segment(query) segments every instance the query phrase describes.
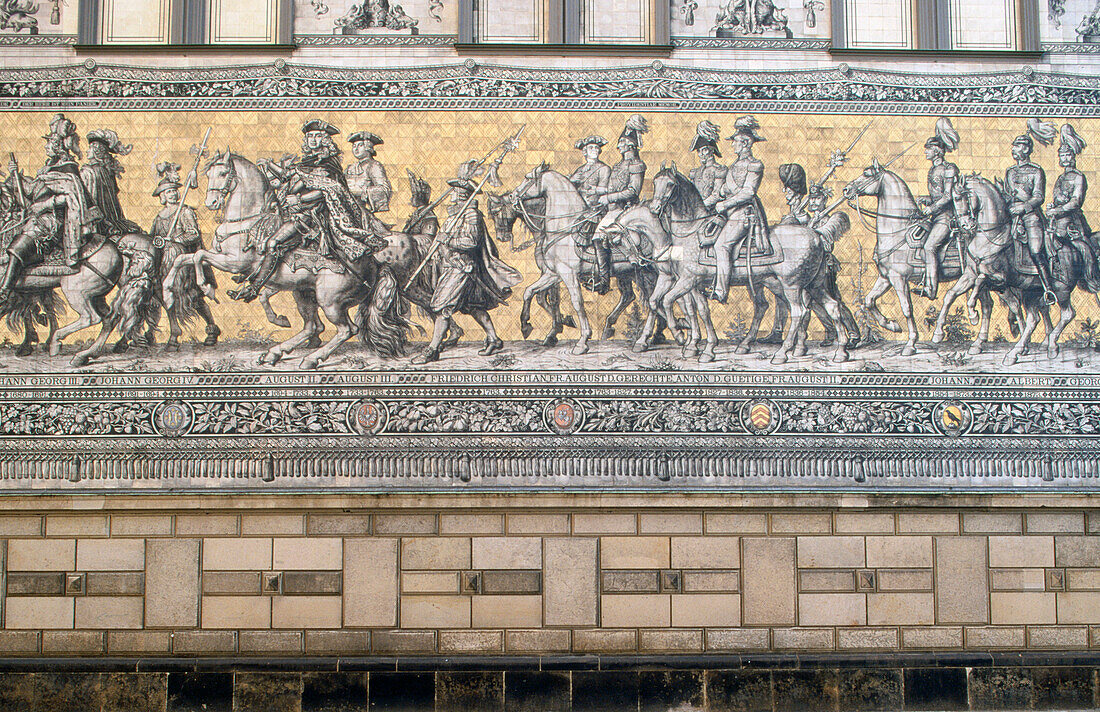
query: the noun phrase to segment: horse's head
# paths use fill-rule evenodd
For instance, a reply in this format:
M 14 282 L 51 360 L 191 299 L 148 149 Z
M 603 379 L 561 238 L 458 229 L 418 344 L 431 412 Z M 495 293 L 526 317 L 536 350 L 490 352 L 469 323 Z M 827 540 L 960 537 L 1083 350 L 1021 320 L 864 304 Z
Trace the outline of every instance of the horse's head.
M 228 146 L 224 153 L 216 153 L 212 159 L 205 165 L 205 170 L 208 181 L 208 188 L 204 206 L 213 211 L 224 210 L 228 197 L 236 187 L 237 181 L 237 175 L 231 149 Z
M 843 190 L 844 198 L 853 199 L 859 196 L 875 196 L 880 195 L 883 177 L 887 171 L 881 166 L 875 157 L 871 166 L 867 167 L 859 177 L 846 184 Z
M 512 228 L 519 215 L 516 203 L 511 200 L 511 194 L 500 196 L 490 193 L 486 193 L 489 214 L 494 223 L 495 231 L 498 240 L 505 242 L 512 241 Z
M 524 199 L 535 198 L 542 196 L 544 192 L 542 181 L 543 176 L 550 170 L 550 165 L 546 162 L 544 162 L 533 168 L 525 177 L 522 183 L 509 194 L 509 198 L 514 202 Z
M 651 210 L 659 215 L 677 192 L 678 181 L 677 179 L 678 171 L 674 162 L 670 165 L 662 164 L 660 171 L 653 178 L 653 196 L 650 203 Z

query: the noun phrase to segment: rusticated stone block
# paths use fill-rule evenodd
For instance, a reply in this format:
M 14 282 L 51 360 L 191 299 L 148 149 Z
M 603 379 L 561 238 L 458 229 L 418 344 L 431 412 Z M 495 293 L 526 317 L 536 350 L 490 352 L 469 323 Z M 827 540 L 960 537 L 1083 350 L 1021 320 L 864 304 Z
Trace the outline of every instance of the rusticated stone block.
M 672 625 L 676 627 L 734 627 L 741 624 L 741 596 L 737 594 L 715 593 L 697 593 L 695 594 L 672 594 Z
M 104 675 L 96 673 L 67 672 L 43 673 L 37 675 L 37 702 L 35 710 L 101 710 L 104 704 Z
M 397 625 L 398 579 L 398 540 L 383 538 L 349 538 L 344 541 L 344 564 L 343 595 L 344 625 L 351 627 L 388 627 Z
M 573 631 L 573 644 L 574 652 L 585 653 L 608 652 L 628 652 L 636 650 L 637 646 L 636 631 L 632 630 L 578 629 Z
M 1022 515 L 1018 513 L 972 512 L 963 513 L 962 525 L 964 533 L 971 534 L 987 533 L 1009 534 L 1022 532 Z
M 342 587 L 342 574 L 338 572 L 312 572 L 284 571 L 282 578 L 282 594 L 287 595 L 340 595 Z
M 508 671 L 504 675 L 505 695 L 509 712 L 570 712 L 572 708 L 570 676 L 564 672 L 546 672 Z
M 1014 590 L 1019 591 L 1042 591 L 1046 589 L 1045 573 L 1043 569 L 991 569 L 991 586 L 994 591 Z
M 612 628 L 657 627 L 668 627 L 671 623 L 671 607 L 670 596 L 666 594 L 615 594 L 601 596 L 601 625 Z
M 400 628 L 468 628 L 471 624 L 471 600 L 469 596 L 448 596 L 442 595 L 430 596 L 406 595 L 401 598 Z
M 46 517 L 46 537 L 106 537 L 109 533 L 108 519 L 106 515 L 62 514 L 51 514 Z
M 100 573 L 91 572 L 86 575 L 86 582 L 87 596 L 135 596 L 144 594 L 145 582 L 145 574 L 137 572 L 120 572 Z
M 704 518 L 705 528 L 708 534 L 766 534 L 768 530 L 767 515 L 762 513 L 722 512 L 720 513 L 705 513 Z
M 336 630 L 307 630 L 304 634 L 304 645 L 306 654 L 340 654 L 369 655 L 370 647 L 370 631 Z
M 810 513 L 800 512 L 798 513 L 775 513 L 770 515 L 770 524 L 771 532 L 777 534 L 828 534 L 832 532 L 832 515 L 827 513 Z
M 40 678 L 38 674 L 28 673 L 0 673 L 0 709 L 16 711 L 33 711 L 40 695 Z
M 649 592 L 656 593 L 659 589 L 657 571 L 613 571 L 603 570 L 601 574 L 601 590 L 605 593 L 642 593 Z
M 929 627 L 901 628 L 903 648 L 914 649 L 946 649 L 963 647 L 963 627 Z
M 808 593 L 799 595 L 799 626 L 846 626 L 867 625 L 867 596 L 860 593 Z
M 76 569 L 82 571 L 139 571 L 145 569 L 145 539 L 113 538 L 111 539 L 81 539 L 77 540 Z
M 253 673 L 239 672 L 235 674 L 233 694 L 233 712 L 300 712 L 301 706 L 302 684 L 301 675 L 296 673 Z
M 505 651 L 511 653 L 558 652 L 564 652 L 570 650 L 571 640 L 571 635 L 569 630 L 537 629 L 529 630 L 509 630 L 505 632 Z
M 459 579 L 455 572 L 402 572 L 400 577 L 401 583 L 401 592 L 406 593 L 455 593 L 459 591 Z
M 379 535 L 415 535 L 434 534 L 438 532 L 436 514 L 406 513 L 399 514 L 386 513 L 374 515 L 374 534 Z
M 989 536 L 989 566 L 999 568 L 1038 568 L 1054 566 L 1054 536 Z
M 837 632 L 837 647 L 841 650 L 890 650 L 899 648 L 898 632 L 897 628 L 839 628 Z
M 172 652 L 178 655 L 195 655 L 237 652 L 237 635 L 235 631 L 177 631 L 172 634 Z
M 219 596 L 215 597 L 202 597 L 202 628 L 215 629 L 246 629 L 269 628 L 271 624 L 271 598 L 259 596 Z
M 233 673 L 169 673 L 168 678 L 168 699 L 167 708 L 168 712 L 233 712 Z
M 370 515 L 366 514 L 308 514 L 307 519 L 307 534 L 311 536 L 342 535 L 366 535 L 370 533 Z
M 773 648 L 784 650 L 830 650 L 834 648 L 833 628 L 777 628 L 772 631 Z
M 700 592 L 733 593 L 738 592 L 740 587 L 740 572 L 736 570 L 720 570 L 716 571 L 683 571 L 683 592 Z
M 903 709 L 903 680 L 901 670 L 883 669 L 840 669 L 839 674 L 838 697 L 839 709 L 852 712 L 890 711 Z
M 1067 589 L 1077 591 L 1095 591 L 1100 590 L 1100 570 L 1096 569 L 1070 569 L 1066 571 Z
M 826 568 L 830 569 L 863 567 L 865 562 L 864 538 L 859 536 L 799 536 L 797 540 L 797 564 L 799 568 Z
M 943 533 L 954 534 L 959 532 L 960 522 L 959 514 L 952 512 L 920 512 L 916 513 L 898 513 L 898 534 L 913 533 Z
M 968 684 L 971 707 L 975 709 L 1030 709 L 1033 696 L 1033 682 L 1027 670 L 1020 668 L 986 668 L 978 667 L 970 670 Z
M 1100 567 L 1100 536 L 1055 536 L 1055 565 L 1061 567 L 1095 568 Z
M 1064 650 L 1088 648 L 1088 628 L 1084 626 L 1035 626 L 1028 629 L 1028 647 L 1035 648 L 1058 649 Z
M 1085 533 L 1085 518 L 1083 512 L 1027 512 L 1026 516 L 1027 532 L 1032 533 Z
M 270 570 L 272 566 L 272 538 L 207 538 L 203 540 L 202 565 L 204 570 L 238 571 L 245 570 Z
M 755 670 L 710 670 L 705 673 L 707 698 L 709 709 L 718 712 L 772 712 L 774 706 L 771 673 L 767 671 Z
M 700 671 L 679 671 L 643 671 L 638 675 L 640 712 L 668 712 L 668 710 L 702 710 L 704 703 L 704 674 Z
M 703 650 L 703 631 L 699 628 L 689 630 L 640 630 L 639 635 L 639 647 L 642 652 L 695 652 Z
M 239 649 L 242 654 L 297 654 L 302 652 L 302 633 L 295 631 L 239 631 Z
M 1018 624 L 1049 625 L 1057 623 L 1055 593 L 1031 592 L 995 592 L 990 594 L 991 621 L 992 625 L 1013 625 Z
M 8 541 L 7 566 L 8 571 L 19 571 L 34 572 L 73 571 L 75 567 L 75 558 L 76 542 L 72 539 L 14 539 Z
M 933 591 L 932 571 L 928 569 L 884 569 L 877 572 L 878 591 Z
M 101 679 L 103 702 L 103 712 L 164 712 L 167 704 L 167 673 L 114 673 L 103 675 Z
M 473 628 L 534 628 L 542 625 L 542 597 L 537 595 L 507 595 L 503 596 L 475 596 L 471 602 L 471 615 Z
M 34 654 L 39 651 L 39 633 L 32 631 L 0 631 L 0 655 L 15 655 Z
M 855 577 L 853 571 L 807 570 L 799 571 L 799 587 L 802 592 L 846 592 L 855 590 Z
M 110 531 L 112 537 L 124 537 L 145 536 L 149 537 L 162 536 L 172 536 L 172 515 L 129 515 L 113 514 L 110 519 Z
M 185 515 L 181 514 L 176 516 L 176 536 L 236 536 L 239 532 L 239 519 L 238 515 L 218 514 L 203 514 Z
M 503 534 L 504 529 L 503 514 L 467 514 L 445 513 L 440 515 L 440 533 L 445 535 L 456 534 Z
M 743 538 L 742 543 L 742 590 L 745 625 L 795 625 L 796 587 L 795 538 Z
M 6 578 L 7 596 L 42 596 L 59 595 L 63 593 L 63 574 L 59 572 L 44 572 L 42 573 L 8 573 Z
M 967 671 L 963 668 L 914 668 L 904 670 L 904 682 L 905 710 L 928 710 L 951 711 L 968 709 Z
M 471 630 L 469 631 L 440 631 L 438 644 L 440 653 L 499 653 L 503 651 L 503 630 Z
M 1025 629 L 1021 627 L 966 627 L 965 632 L 965 643 L 967 648 L 1004 648 L 1009 649 L 1025 647 Z
M 1056 594 L 1057 598 L 1058 624 L 1093 624 L 1100 623 L 1100 592 L 1061 592 Z
M 71 629 L 74 625 L 74 599 L 70 597 L 15 597 L 6 599 L 5 625 L 9 629 Z
M 372 631 L 372 643 L 373 651 L 378 654 L 427 653 L 436 652 L 436 635 L 434 631 L 425 630 L 423 631 Z
M 486 594 L 540 594 L 542 590 L 542 574 L 540 570 L 524 571 L 487 571 L 481 572 L 481 593 Z
M 780 712 L 830 712 L 837 707 L 838 685 L 837 672 L 830 670 L 778 670 L 773 673 L 774 697 L 775 711 Z
M 987 554 L 987 540 L 983 537 L 937 537 L 935 561 L 937 623 L 985 623 L 989 621 L 989 610 Z
M 472 569 L 542 569 L 542 540 L 537 537 L 513 537 L 474 537 L 471 542 L 472 552 Z
M 545 626 L 584 626 L 597 624 L 597 601 L 598 581 L 597 540 L 592 538 L 546 538 L 544 542 L 543 580 L 544 588 Z
M 107 632 L 107 654 L 161 654 L 168 653 L 171 648 L 171 633 L 166 630 L 112 630 Z
M 563 513 L 548 513 L 544 514 L 532 513 L 506 514 L 506 530 L 509 535 L 556 534 L 569 534 L 571 525 L 570 515 Z
M 73 655 L 86 654 L 99 655 L 103 653 L 105 646 L 105 637 L 102 631 L 42 631 L 42 650 L 44 655 Z
M 204 572 L 202 579 L 203 595 L 260 594 L 260 574 L 256 572 L 212 572 Z
M 36 537 L 43 535 L 44 517 L 32 515 L 1 515 L 0 520 L 0 537 Z
M 398 712 L 428 710 L 435 710 L 436 688 L 436 676 L 432 673 L 370 673 L 368 682 L 370 711 Z
M 764 628 L 733 628 L 731 629 L 707 629 L 706 634 L 706 650 L 715 652 L 726 651 L 759 650 L 765 650 L 769 648 L 769 630 Z
M 301 712 L 366 712 L 368 700 L 368 682 L 366 673 L 330 672 L 311 672 L 302 674 Z
M 504 701 L 504 676 L 502 672 L 439 672 L 436 679 L 436 698 L 435 711 L 440 712 L 497 712 L 503 709 Z
M 140 598 L 131 596 L 126 597 L 103 596 L 99 597 L 80 597 L 75 600 L 75 628 L 114 629 L 142 629 L 144 601 Z
M 342 539 L 330 537 L 283 537 L 273 539 L 273 558 L 272 567 L 276 570 L 339 570 L 343 567 Z
M 639 677 L 637 673 L 629 672 L 599 672 L 579 671 L 573 673 L 573 706 L 575 710 L 589 710 L 593 712 L 619 712 L 638 708 L 639 700 Z

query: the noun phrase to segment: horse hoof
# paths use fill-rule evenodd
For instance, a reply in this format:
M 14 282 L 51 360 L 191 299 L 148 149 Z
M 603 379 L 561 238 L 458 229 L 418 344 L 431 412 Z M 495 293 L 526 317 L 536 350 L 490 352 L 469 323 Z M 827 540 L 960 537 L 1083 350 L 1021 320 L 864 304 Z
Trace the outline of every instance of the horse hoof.
M 174 352 L 178 352 L 180 350 L 180 346 L 178 342 L 168 341 L 164 347 L 164 351 L 168 353 Z
M 314 370 L 318 367 L 320 363 L 320 359 L 309 357 L 302 359 L 300 366 L 302 370 Z
M 772 357 L 771 362 L 774 365 L 781 365 L 787 363 L 788 359 L 786 354 L 777 354 Z
M 681 357 L 686 359 L 687 358 L 692 358 L 696 357 L 699 353 L 699 348 L 683 348 L 681 351 Z
M 662 345 L 668 343 L 663 331 L 658 331 L 653 337 L 651 341 L 652 345 Z
M 803 357 L 807 355 L 808 351 L 807 346 L 800 346 L 795 349 L 793 356 L 798 357 Z
M 904 356 L 910 356 L 915 355 L 916 351 L 915 347 L 908 344 L 902 349 L 901 354 Z
M 49 351 L 49 356 L 54 357 L 61 355 L 62 348 L 60 344 L 51 344 Z
M 204 347 L 212 347 L 217 345 L 219 336 L 217 335 L 208 335 L 203 342 Z
M 976 310 L 968 309 L 967 315 L 969 322 L 972 326 L 977 326 L 980 322 L 979 314 Z
M 682 346 L 686 344 L 688 339 L 686 335 L 679 331 L 674 332 L 674 337 L 677 344 L 678 345 Z
M 1048 349 L 1048 358 L 1052 360 L 1058 358 L 1060 351 L 1057 347 L 1052 349 Z
M 267 365 L 272 366 L 277 364 L 282 357 L 282 355 L 277 352 L 269 351 L 260 356 L 259 363 L 262 365 Z
M 747 345 L 740 345 L 735 348 L 734 353 L 738 355 L 744 355 L 748 354 L 750 350 Z
M 558 345 L 558 340 L 557 336 L 553 335 L 548 335 L 542 342 L 543 347 L 552 347 Z
M 86 353 L 78 353 L 70 360 L 70 365 L 77 368 L 82 367 L 88 364 L 90 360 L 90 356 Z
M 319 336 L 312 336 L 306 343 L 306 348 L 315 349 L 321 347 L 322 341 Z
M 23 357 L 30 356 L 33 352 L 33 348 L 30 344 L 24 343 L 17 348 L 15 352 L 16 356 Z
M 601 335 L 601 340 L 609 340 L 613 337 L 615 332 L 613 328 L 605 328 Z
M 715 354 L 710 352 L 704 351 L 699 357 L 699 363 L 710 363 L 715 361 Z
M 589 347 L 587 343 L 579 342 L 574 347 L 570 352 L 574 355 L 581 355 L 586 353 L 589 351 Z
M 1019 360 L 1019 355 L 1010 352 L 1003 358 L 1002 363 L 1004 365 L 1011 366 L 1017 364 Z
M 277 317 L 272 320 L 272 324 L 281 328 L 289 328 L 292 326 L 290 320 L 284 315 L 277 315 Z
M 894 320 L 888 320 L 885 324 L 885 328 L 890 331 L 896 333 L 900 333 L 901 329 L 900 325 Z
M 844 350 L 838 350 L 835 354 L 833 360 L 836 363 L 843 363 L 849 361 L 849 354 Z
M 631 349 L 633 353 L 643 353 L 647 351 L 647 344 L 640 342 L 635 342 Z
M 759 343 L 772 345 L 777 344 L 781 344 L 784 339 L 783 333 L 772 332 L 762 339 L 757 340 Z
M 937 330 L 933 332 L 931 339 L 932 343 L 937 344 L 942 343 L 945 338 L 945 332 L 941 330 Z
M 524 339 L 527 339 L 533 331 L 532 325 L 528 322 L 522 322 L 521 325 L 521 334 Z
M 978 345 L 979 344 L 974 344 L 968 349 L 967 353 L 972 356 L 980 355 L 983 351 L 982 346 Z

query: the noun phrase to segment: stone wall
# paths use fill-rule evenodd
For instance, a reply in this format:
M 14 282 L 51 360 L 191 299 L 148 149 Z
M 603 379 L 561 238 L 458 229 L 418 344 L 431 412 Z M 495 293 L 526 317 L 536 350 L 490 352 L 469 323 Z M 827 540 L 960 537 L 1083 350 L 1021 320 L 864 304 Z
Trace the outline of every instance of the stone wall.
M 1009 496 L 950 500 L 930 511 L 918 497 L 889 504 L 848 497 L 749 497 L 745 507 L 666 496 L 648 502 L 605 496 L 580 505 L 576 500 L 511 496 L 417 498 L 410 494 L 351 506 L 351 499 L 190 499 L 191 512 L 168 500 L 102 500 L 93 512 L 45 511 L 46 502 L 26 500 L 27 512 L 0 517 L 5 544 L 3 654 L 15 656 L 354 656 L 883 651 L 1085 650 L 1100 645 L 1100 518 L 1088 509 L 1093 499 L 1066 497 L 1052 509 Z

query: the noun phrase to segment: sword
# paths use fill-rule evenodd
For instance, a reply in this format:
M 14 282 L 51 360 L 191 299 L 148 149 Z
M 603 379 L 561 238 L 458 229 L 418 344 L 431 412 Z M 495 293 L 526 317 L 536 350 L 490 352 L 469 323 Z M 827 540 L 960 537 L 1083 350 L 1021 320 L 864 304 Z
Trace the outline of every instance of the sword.
M 516 134 L 497 145 L 489 155 L 503 146 L 503 152 L 492 162 L 496 165 L 487 171 L 460 209 L 453 214 L 460 217 L 472 202 L 487 181 L 494 175 L 495 167 L 500 165 L 506 155 L 517 148 L 519 139 L 526 128 L 523 124 Z M 408 290 L 419 274 L 430 261 L 442 243 L 441 236 L 447 232 L 446 225 L 436 235 L 424 258 L 406 282 L 404 290 Z M 485 158 L 480 163 L 483 165 Z M 449 189 L 445 195 L 451 192 Z
M 22 175 L 18 167 L 18 164 L 13 152 L 9 152 L 10 162 L 16 167 L 12 174 L 12 179 L 18 201 L 21 208 L 25 211 L 28 209 L 27 201 L 22 182 Z

